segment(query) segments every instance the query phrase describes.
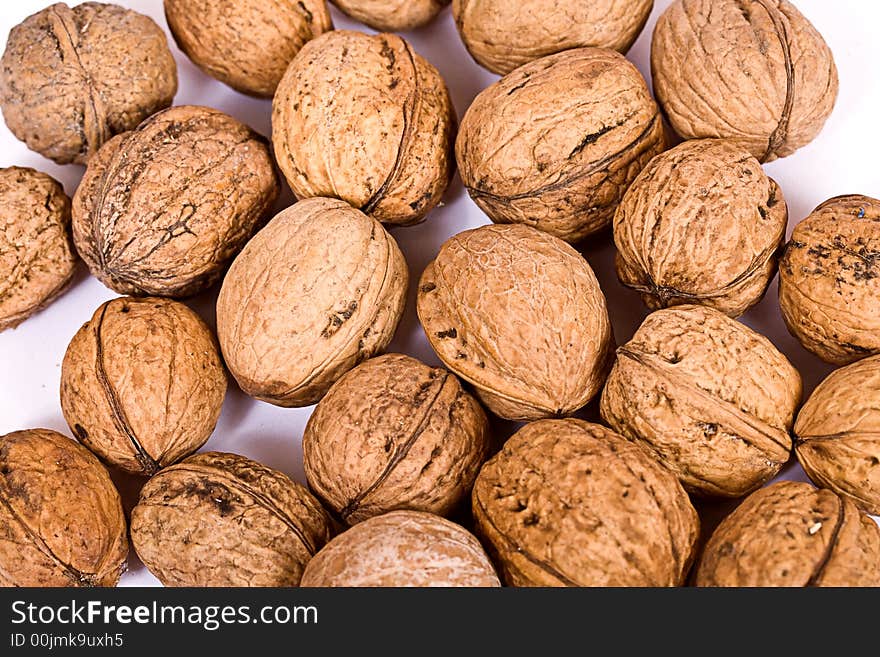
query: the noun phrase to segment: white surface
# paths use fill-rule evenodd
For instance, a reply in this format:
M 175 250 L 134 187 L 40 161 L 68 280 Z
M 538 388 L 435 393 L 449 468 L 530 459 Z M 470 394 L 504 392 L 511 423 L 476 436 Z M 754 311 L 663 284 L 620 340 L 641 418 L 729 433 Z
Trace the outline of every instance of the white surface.
M 795 3 L 827 39 L 835 55 L 840 74 L 840 97 L 834 113 L 818 139 L 792 156 L 765 167 L 783 189 L 791 214 L 789 230 L 823 200 L 840 194 L 859 193 L 880 197 L 880 175 L 876 161 L 880 143 L 876 125 L 880 94 L 875 65 L 880 61 L 880 43 L 875 28 L 880 18 L 880 3 L 857 0 L 800 0 Z M 68 341 L 100 304 L 116 295 L 82 271 L 73 287 L 50 307 L 13 330 L 0 333 L 0 435 L 23 428 L 46 427 L 71 435 L 62 415 L 58 398 L 60 366 Z M 300 439 L 311 409 L 288 410 L 257 402 L 244 396 L 232 383 L 217 430 L 203 449 L 231 451 L 251 456 L 304 482 Z M 474 64 L 460 42 L 448 9 L 434 25 L 407 35 L 417 51 L 434 64 L 447 81 L 460 118 L 475 95 L 497 78 Z M 487 219 L 466 195 L 457 177 L 446 195 L 445 206 L 433 212 L 423 225 L 392 231 L 406 255 L 414 282 L 445 240 L 459 231 L 487 223 Z M 245 97 L 201 73 L 176 47 L 168 36 L 179 67 L 180 86 L 174 104 L 201 104 L 227 111 L 265 135 L 270 135 L 270 102 Z M 611 239 L 607 235 L 582 249 L 598 275 L 606 295 L 618 342 L 626 342 L 647 313 L 637 295 L 621 287 L 614 272 Z M 790 358 L 804 377 L 806 395 L 832 369 L 808 353 L 787 333 L 779 314 L 775 282 L 764 301 L 742 320 L 768 337 Z M 0 129 L 0 166 L 29 166 L 46 172 L 62 181 L 71 196 L 83 172 L 82 166 L 59 166 L 30 151 L 2 125 Z M 406 314 L 390 350 L 409 353 L 431 363 L 439 363 L 427 344 L 415 314 L 413 283 Z M 11 27 L 48 4 L 50 0 L 21 0 L 0 2 L 0 38 L 3 44 Z M 628 56 L 650 80 L 649 52 L 651 32 L 656 19 L 670 0 L 658 0 L 650 23 Z M 122 4 L 151 16 L 166 30 L 161 0 L 118 0 Z M 158 582 L 132 557 L 130 571 L 122 577 L 122 585 L 150 585 Z M 216 290 L 187 302 L 212 325 Z M 136 501 L 139 482 L 117 475 L 128 508 Z M 337 28 L 365 29 L 333 9 Z M 509 423 L 495 422 L 499 440 L 506 438 L 515 427 Z M 791 464 L 782 477 L 804 479 L 801 468 Z M 286 190 L 278 209 L 292 203 L 290 192 Z

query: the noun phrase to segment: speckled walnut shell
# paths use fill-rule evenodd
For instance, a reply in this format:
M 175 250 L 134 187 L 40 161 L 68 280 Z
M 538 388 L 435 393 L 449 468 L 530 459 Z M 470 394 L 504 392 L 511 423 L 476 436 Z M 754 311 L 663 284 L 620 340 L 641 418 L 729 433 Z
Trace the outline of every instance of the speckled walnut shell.
M 71 8 L 62 3 L 54 4 L 26 19 L 11 30 L 0 65 L 0 106 L 9 129 L 31 149 L 61 164 L 73 162 L 84 164 L 114 135 L 132 129 L 149 116 L 170 105 L 177 90 L 177 71 L 164 32 L 148 17 L 117 5 L 86 2 Z
M 658 21 L 653 35 L 651 61 L 655 94 L 674 129 L 685 139 L 716 137 L 734 140 L 762 162 L 788 156 L 814 139 L 833 110 L 838 92 L 838 76 L 832 53 L 820 34 L 794 6 L 785 0 L 675 0 Z
M 79 253 L 99 280 L 121 294 L 187 297 L 207 288 L 221 276 L 225 267 L 254 232 L 279 194 L 279 180 L 265 140 L 239 121 L 217 110 L 194 106 L 177 106 L 156 114 L 132 131 L 111 139 L 91 161 L 73 200 L 73 235 Z
M 623 284 L 640 292 L 645 303 L 652 310 L 687 303 L 705 304 L 735 318 L 760 301 L 776 272 L 777 257 L 785 238 L 788 216 L 787 207 L 779 186 L 765 175 L 758 161 L 735 144 L 720 140 L 697 140 L 684 143 L 654 158 L 629 188 L 616 212 L 613 224 L 618 276 Z
M 351 368 L 381 352 L 390 343 L 405 306 L 408 277 L 407 265 L 394 239 L 377 222 L 340 200 L 318 198 L 302 201 L 279 214 L 251 240 L 229 270 L 217 301 L 218 336 L 227 365 L 245 393 L 280 406 L 308 406 L 320 400 L 335 381 Z
M 560 239 L 524 225 L 490 225 L 458 234 L 447 241 L 421 277 L 417 303 L 418 315 L 431 345 L 448 368 L 474 386 L 480 399 L 497 415 L 511 420 L 530 420 L 571 414 L 589 402 L 599 391 L 606 375 L 613 339 L 604 296 L 590 266 L 578 252 Z
M 338 8 L 351 17 L 377 30 L 389 32 L 407 31 L 426 25 L 434 19 L 444 7 L 448 5 L 451 0 L 331 0 Z
M 115 586 L 124 570 L 128 552 L 127 529 L 120 498 L 105 468 L 92 454 L 72 440 L 52 430 L 35 429 L 11 433 L 0 437 L 0 586 L 47 587 L 70 587 Z
M 295 57 L 278 88 L 273 104 L 273 141 L 276 158 L 295 195 L 300 199 L 321 196 L 342 199 L 383 223 L 407 225 L 421 221 L 440 201 L 454 171 L 452 148 L 456 124 L 455 113 L 446 86 L 436 69 L 418 55 L 404 39 L 391 34 L 370 35 L 349 31 L 333 31 L 309 42 Z
M 666 147 L 660 114 L 639 71 L 620 54 L 606 49 L 579 48 L 546 57 L 519 68 L 479 94 L 464 116 L 456 145 L 457 162 L 464 185 L 477 205 L 496 223 L 526 223 L 573 243 L 607 227 L 626 189 L 648 161 Z
M 806 348 L 827 362 L 843 365 L 880 352 L 880 201 L 860 195 L 836 197 L 821 205 L 806 219 L 796 227 L 780 262 L 779 298 L 783 317 L 790 331 Z
M 100 306 L 89 321 L 74 336 L 64 357 L 61 375 L 61 406 L 68 425 L 81 442 L 104 461 L 132 473 L 148 476 L 194 452 L 208 440 L 218 420 L 226 391 L 226 376 L 214 336 L 198 316 L 181 303 L 157 298 L 117 298 Z
M 755 492 L 718 526 L 707 544 L 697 571 L 696 582 L 698 586 L 721 587 L 832 587 L 880 586 L 880 529 L 870 518 L 860 513 L 852 503 L 827 490 L 818 490 L 805 483 L 781 482 Z
M 478 63 L 495 73 L 506 74 L 526 63 L 545 56 L 578 47 L 603 47 L 626 53 L 638 37 L 645 25 L 653 7 L 653 0 L 592 0 L 588 2 L 574 2 L 563 0 L 453 0 L 452 9 L 457 27 L 465 46 Z
M 477 539 L 461 527 L 436 515 L 413 511 L 395 511 L 360 523 L 333 539 L 307 565 L 301 585 L 305 587 L 499 587 L 500 583 L 491 562 Z
M 241 92 L 257 96 L 272 97 L 291 60 L 307 41 L 333 28 L 331 17 L 325 0 L 238 0 L 231 2 L 224 0 L 164 0 L 165 17 L 177 44 L 197 66 L 205 72 Z
M 682 306 L 653 313 L 644 322 L 631 341 L 617 350 L 618 355 L 601 398 L 601 416 L 612 428 L 635 443 L 674 472 L 690 492 L 721 497 L 742 497 L 774 477 L 789 459 L 792 446 L 789 434 L 802 394 L 801 376 L 769 340 L 717 311 L 701 306 Z
M 487 418 L 477 401 L 463 390 L 456 377 L 444 369 L 431 367 L 407 355 L 389 354 L 365 362 L 338 380 L 311 415 L 303 436 L 304 466 L 309 485 L 326 506 L 346 523 L 353 524 L 396 509 L 409 509 L 445 515 L 453 511 L 469 495 L 478 471 L 489 452 L 489 430 Z
M 302 486 L 289 479 L 285 474 L 238 455 L 208 451 L 191 457 L 161 471 L 144 486 L 138 503 L 132 512 L 131 537 L 138 556 L 150 571 L 166 586 L 240 587 L 296 586 L 309 559 L 330 539 L 331 531 L 330 520 L 316 499 Z
M 639 449 L 605 427 L 575 419 L 538 421 L 522 428 L 480 472 L 473 493 L 473 508 L 478 530 L 499 565 L 504 581 L 511 586 L 675 586 L 682 585 L 692 562 L 699 530 L 698 516 L 685 492 L 674 476 Z
M 0 206 L 2 213 L 0 220 L 0 331 L 14 327 L 50 303 L 67 288 L 76 269 L 77 260 L 71 237 L 70 201 L 59 183 L 49 176 L 29 168 L 11 167 L 0 169 Z

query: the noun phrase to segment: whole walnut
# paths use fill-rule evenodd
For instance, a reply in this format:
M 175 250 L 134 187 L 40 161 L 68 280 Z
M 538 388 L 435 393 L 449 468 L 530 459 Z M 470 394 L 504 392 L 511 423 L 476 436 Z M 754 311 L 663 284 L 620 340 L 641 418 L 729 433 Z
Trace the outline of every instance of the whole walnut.
M 452 147 L 456 125 L 455 113 L 445 83 L 435 68 L 417 54 L 403 38 L 388 34 L 370 35 L 350 31 L 332 31 L 307 43 L 293 60 L 279 86 L 274 99 L 272 120 L 274 152 L 281 169 L 297 198 L 337 197 L 384 223 L 406 225 L 418 223 L 439 203 L 454 171 Z
M 279 180 L 265 140 L 239 121 L 219 111 L 198 106 L 177 106 L 156 114 L 132 131 L 111 139 L 91 161 L 73 200 L 73 234 L 78 252 L 98 279 L 118 293 L 178 297 L 191 296 L 211 286 L 222 274 L 225 267 L 255 231 L 279 194 Z
M 164 0 L 165 17 L 177 44 L 198 67 L 208 74 L 241 92 L 257 96 L 272 97 L 291 60 L 307 41 L 333 28 L 331 17 L 325 0 L 237 0 L 233 2 L 222 0 Z
M 870 518 L 860 513 L 851 502 L 827 490 L 818 490 L 806 483 L 780 482 L 753 493 L 717 527 L 706 546 L 696 576 L 696 585 L 706 587 L 880 587 L 880 529 Z
M 0 331 L 14 327 L 50 303 L 66 289 L 74 275 L 78 261 L 72 243 L 71 231 L 70 201 L 60 184 L 48 175 L 29 168 L 11 167 L 0 169 L 0 207 L 3 213 L 0 223 Z
M 682 306 L 653 313 L 644 322 L 631 341 L 618 349 L 618 356 L 607 381 L 600 403 L 601 417 L 615 430 L 676 473 L 688 491 L 709 496 L 742 497 L 773 478 L 789 460 L 792 447 L 789 432 L 802 396 L 802 383 L 799 373 L 769 340 L 717 311 L 703 306 Z
M 463 183 L 478 206 L 496 223 L 526 223 L 573 243 L 608 227 L 626 189 L 652 157 L 664 150 L 666 145 L 660 114 L 639 71 L 620 54 L 606 49 L 579 48 L 542 58 L 517 69 L 479 94 L 463 118 L 456 145 L 457 161 Z
M 539 421 L 525 426 L 481 469 L 473 493 L 473 509 L 479 534 L 491 548 L 507 585 L 517 586 L 682 586 L 693 559 L 699 531 L 699 517 L 677 478 L 642 451 L 607 428 L 575 419 Z
M 397 509 L 409 509 L 445 515 L 453 511 L 469 495 L 478 471 L 489 452 L 489 427 L 485 414 L 475 399 L 463 390 L 457 378 L 444 369 L 430 367 L 411 357 L 399 354 L 388 354 L 365 362 L 346 374 L 330 388 L 309 419 L 302 441 L 305 471 L 310 487 L 331 511 L 349 525 Z
M 148 476 L 194 452 L 208 440 L 218 420 L 226 391 L 226 376 L 214 336 L 198 316 L 181 303 L 159 298 L 118 298 L 100 305 L 90 321 L 80 328 L 69 345 L 62 364 L 61 379 L 61 406 L 68 425 L 81 442 L 104 461 L 132 473 Z
M 780 262 L 779 298 L 783 317 L 790 331 L 806 348 L 827 362 L 844 365 L 873 354 L 880 354 L 880 201 L 859 194 L 834 198 L 822 204 L 808 217 L 796 226 Z
M 408 267 L 393 237 L 387 233 L 379 223 L 343 202 L 335 199 L 316 198 L 302 201 L 280 213 L 247 244 L 226 275 L 217 303 L 217 322 L 219 339 L 227 365 L 245 393 L 280 406 L 308 406 L 320 400 L 335 381 L 352 368 L 384 350 L 392 338 L 404 310 L 408 280 Z
M 429 24 L 451 0 L 331 0 L 339 9 L 351 17 L 377 30 L 389 32 L 405 31 L 414 29 Z
M 624 196 L 613 221 L 618 276 L 623 284 L 640 292 L 645 303 L 652 310 L 687 303 L 707 305 L 733 317 L 739 316 L 761 300 L 776 272 L 778 254 L 785 238 L 788 216 L 787 207 L 779 186 L 765 175 L 758 161 L 734 143 L 720 140 L 696 140 L 687 142 L 655 157 L 636 179 Z
M 418 315 L 431 346 L 449 369 L 475 387 L 477 395 L 496 414 L 511 421 L 570 415 L 588 403 L 601 390 L 611 355 L 613 338 L 604 296 L 589 263 L 573 248 L 558 238 L 525 225 L 491 225 L 460 233 L 448 240 L 421 276 L 417 302 Z
M 813 140 L 817 136 L 834 107 L 838 92 L 838 76 L 832 53 L 821 36 L 807 19 L 787 0 L 675 0 L 657 21 L 652 42 L 651 63 L 655 94 L 674 130 L 685 139 L 716 137 L 733 140 L 763 162 L 790 155 Z
M 115 586 L 125 568 L 128 551 L 127 528 L 119 495 L 103 465 L 89 452 L 74 441 L 54 431 L 42 428 L 15 432 L 0 437 L 0 586 L 41 587 L 102 587 Z
M 0 66 L 0 105 L 9 130 L 31 149 L 60 164 L 73 162 L 84 164 L 113 136 L 132 129 L 149 116 L 171 104 L 177 89 L 177 71 L 164 31 L 148 17 L 117 5 L 86 2 L 72 8 L 62 3 L 54 4 L 29 17 L 10 31 Z
M 526 63 L 548 55 L 578 47 L 603 47 L 626 53 L 641 33 L 653 8 L 653 0 L 637 0 L 622 2 L 607 0 L 576 2 L 565 0 L 453 0 L 452 10 L 459 33 L 467 49 L 478 63 L 495 73 L 506 74 Z
M 142 489 L 138 504 L 132 511 L 131 538 L 138 556 L 148 569 L 166 586 L 236 587 L 297 586 L 307 561 L 331 538 L 330 518 L 306 488 L 290 480 L 285 474 L 238 455 L 214 452 L 195 455 L 160 471 Z
M 499 587 L 500 583 L 491 562 L 479 542 L 463 528 L 438 516 L 418 511 L 396 511 L 362 521 L 330 541 L 307 565 L 300 585 L 306 587 Z

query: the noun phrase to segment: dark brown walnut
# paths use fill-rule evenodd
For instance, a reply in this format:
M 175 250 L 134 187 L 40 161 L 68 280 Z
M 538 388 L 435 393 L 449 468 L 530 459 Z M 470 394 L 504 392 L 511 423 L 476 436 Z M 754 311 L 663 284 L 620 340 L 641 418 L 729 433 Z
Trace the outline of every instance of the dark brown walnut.
M 789 460 L 792 447 L 789 432 L 802 397 L 802 381 L 797 371 L 769 340 L 717 311 L 701 306 L 682 306 L 653 313 L 644 322 L 630 342 L 618 349 L 616 360 L 601 398 L 601 416 L 610 426 L 670 469 L 690 492 L 709 496 L 741 497 L 772 479 Z
M 279 180 L 265 140 L 239 121 L 217 110 L 194 106 L 177 106 L 156 114 L 132 131 L 111 139 L 91 161 L 73 200 L 73 233 L 76 247 L 94 275 L 110 288 L 122 294 L 186 297 L 204 290 L 219 279 L 227 265 L 255 231 L 279 194 Z
M 776 272 L 778 255 L 785 237 L 788 210 L 779 186 L 765 174 L 757 160 L 735 144 L 721 140 L 696 140 L 684 143 L 654 158 L 629 188 L 616 212 L 613 224 L 618 276 L 623 284 L 640 292 L 645 303 L 652 310 L 687 303 L 707 305 L 736 318 L 761 300 Z
M 834 107 L 838 92 L 838 76 L 832 53 L 817 30 L 791 3 L 784 0 L 675 0 L 659 19 L 654 30 L 651 59 L 655 93 L 673 128 L 685 139 L 715 137 L 733 140 L 763 162 L 787 156 L 809 143 L 817 136 Z
M 181 303 L 159 298 L 117 298 L 100 306 L 89 321 L 73 337 L 63 360 L 61 376 L 61 406 L 68 425 L 83 444 L 107 463 L 132 473 L 148 476 L 194 452 L 208 440 L 218 420 L 226 391 L 226 376 L 215 337 L 198 316 Z
M 699 587 L 880 587 L 880 530 L 871 518 L 860 513 L 851 502 L 827 490 L 818 490 L 805 483 L 781 482 L 755 492 L 718 526 L 707 544 L 697 571 L 696 582 Z
M 480 472 L 473 493 L 473 509 L 478 531 L 495 558 L 507 585 L 518 586 L 681 586 L 693 561 L 699 530 L 699 518 L 683 488 L 672 474 L 631 443 L 604 427 L 575 419 L 538 421 L 522 428 Z
M 664 150 L 666 144 L 660 114 L 639 71 L 620 54 L 607 49 L 579 48 L 542 58 L 517 69 L 478 95 L 463 119 L 456 145 L 457 160 L 462 179 L 475 203 L 496 223 L 526 223 L 573 243 L 607 227 L 626 189 L 652 157 Z
M 309 485 L 326 506 L 349 525 L 397 509 L 409 509 L 445 515 L 455 510 L 470 493 L 475 478 L 489 451 L 489 430 L 487 418 L 477 401 L 463 390 L 457 378 L 445 369 L 430 367 L 411 357 L 399 354 L 388 354 L 365 362 L 338 380 L 317 406 L 306 427 L 303 439 L 304 466 Z
M 613 340 L 605 299 L 591 267 L 577 251 L 558 238 L 525 225 L 490 225 L 458 234 L 447 241 L 421 277 L 417 303 L 418 315 L 430 343 L 447 368 L 473 385 L 479 398 L 496 414 L 509 420 L 527 420 L 569 415 L 586 405 L 600 390 L 606 376 Z
M 33 429 L 0 436 L 0 586 L 43 587 L 108 587 L 116 585 L 124 569 L 128 552 L 127 527 L 119 495 L 103 465 L 88 451 L 69 438 L 51 430 Z
M 29 17 L 11 30 L 0 65 L 0 106 L 9 129 L 31 149 L 61 164 L 73 162 L 84 164 L 113 136 L 132 129 L 149 116 L 170 105 L 177 90 L 177 71 L 164 32 L 148 17 L 117 5 L 86 2 L 72 8 L 62 3 L 54 4 Z
M 131 538 L 138 556 L 149 570 L 166 586 L 239 587 L 243 586 L 264 587 L 297 586 L 307 561 L 331 538 L 331 521 L 316 499 L 307 490 L 280 472 L 238 455 L 208 451 L 191 457 L 159 472 L 143 487 L 138 504 L 132 511 Z
M 451 0 L 331 0 L 338 8 L 351 17 L 377 30 L 389 32 L 407 31 L 426 25 L 430 22 L 449 4 Z
M 445 84 L 436 69 L 414 51 L 406 40 L 391 34 L 370 35 L 349 31 L 333 31 L 309 42 L 295 57 L 278 88 L 273 104 L 273 142 L 277 161 L 297 198 L 330 197 L 342 199 L 383 223 L 409 225 L 420 221 L 439 203 L 454 171 L 452 148 L 457 119 Z

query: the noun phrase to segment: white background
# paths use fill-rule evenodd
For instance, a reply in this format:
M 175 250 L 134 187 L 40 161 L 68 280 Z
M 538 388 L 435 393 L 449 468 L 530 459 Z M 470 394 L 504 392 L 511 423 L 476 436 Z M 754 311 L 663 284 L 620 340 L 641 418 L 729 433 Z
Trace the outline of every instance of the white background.
M 880 4 L 863 0 L 796 0 L 795 4 L 811 20 L 832 47 L 840 74 L 840 95 L 836 109 L 819 138 L 787 159 L 768 164 L 765 170 L 780 183 L 791 211 L 789 231 L 823 200 L 840 194 L 857 193 L 880 197 L 878 117 L 880 113 L 880 81 L 878 77 Z M 47 427 L 71 435 L 62 415 L 58 398 L 60 366 L 68 341 L 101 303 L 115 295 L 82 269 L 71 289 L 47 309 L 12 330 L 0 333 L 0 435 L 24 428 Z M 232 382 L 218 427 L 204 449 L 233 451 L 255 458 L 303 482 L 301 435 L 311 409 L 282 409 L 246 398 Z M 498 78 L 475 65 L 461 44 L 448 8 L 433 25 L 407 35 L 416 49 L 439 69 L 447 82 L 460 118 L 476 94 Z M 488 222 L 466 195 L 457 177 L 446 195 L 444 207 L 434 211 L 422 226 L 392 230 L 407 258 L 414 282 L 448 236 Z M 168 38 L 178 64 L 180 82 L 175 104 L 202 104 L 226 111 L 269 137 L 271 101 L 251 99 L 202 74 Z M 605 290 L 618 343 L 627 342 L 646 313 L 638 297 L 616 282 L 610 236 L 605 235 L 582 248 Z M 742 320 L 770 338 L 801 371 L 807 395 L 832 369 L 804 350 L 787 332 L 780 318 L 775 281 L 765 300 Z M 29 166 L 46 172 L 63 182 L 69 195 L 73 194 L 84 170 L 78 165 L 59 166 L 29 150 L 0 124 L 0 166 Z M 433 364 L 439 364 L 427 344 L 416 318 L 412 283 L 408 308 L 390 350 L 409 353 Z M 0 1 L 0 37 L 3 45 L 10 28 L 49 4 L 49 0 Z M 671 2 L 658 0 L 648 26 L 628 55 L 650 82 L 649 38 L 657 17 Z M 122 4 L 151 16 L 167 31 L 160 0 L 117 0 Z M 148 585 L 158 583 L 132 555 L 129 572 L 122 577 L 122 585 Z M 187 302 L 213 326 L 216 290 Z M 136 502 L 139 481 L 116 474 L 127 508 Z M 367 30 L 333 9 L 336 27 Z M 515 428 L 512 424 L 495 421 L 496 438 L 503 441 Z M 782 477 L 804 479 L 799 466 L 789 465 Z M 706 517 L 718 516 L 720 505 L 704 505 Z M 290 205 L 293 197 L 286 188 L 277 209 Z M 584 417 L 595 417 L 595 408 L 587 408 Z

